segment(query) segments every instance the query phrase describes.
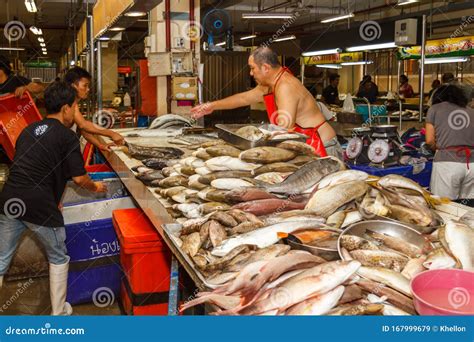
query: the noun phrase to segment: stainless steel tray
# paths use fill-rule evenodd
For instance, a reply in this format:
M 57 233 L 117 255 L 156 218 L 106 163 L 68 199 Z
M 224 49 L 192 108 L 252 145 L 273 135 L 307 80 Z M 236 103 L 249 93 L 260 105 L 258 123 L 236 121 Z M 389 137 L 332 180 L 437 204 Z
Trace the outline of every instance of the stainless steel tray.
M 203 275 L 196 266 L 192 259 L 185 253 L 183 252 L 179 243 L 179 234 L 182 228 L 182 225 L 178 223 L 171 223 L 169 224 L 163 224 L 162 226 L 163 230 L 168 236 L 170 240 L 181 255 L 181 256 L 188 264 L 201 281 L 207 288 L 214 289 L 219 286 L 212 284 L 208 283 Z
M 405 224 L 398 222 L 383 220 L 371 220 L 369 221 L 363 221 L 355 223 L 351 225 L 341 233 L 337 243 L 339 256 L 344 260 L 344 258 L 341 249 L 341 237 L 345 235 L 355 235 L 360 237 L 364 237 L 364 234 L 367 229 L 402 239 L 419 247 L 425 250 L 428 248 L 433 248 L 433 246 L 428 239 L 424 237 L 416 230 Z
M 296 139 L 271 139 L 273 140 L 262 139 L 254 141 L 246 139 L 240 136 L 235 134 L 238 129 L 247 126 L 253 126 L 264 129 L 268 131 L 274 132 L 283 130 L 282 128 L 275 125 L 269 124 L 216 124 L 215 126 L 218 130 L 218 137 L 223 140 L 243 150 L 261 146 L 274 146 L 278 144 L 283 141 L 290 140 L 305 142 L 308 138 L 307 136 L 299 133 L 293 132 L 296 134 L 300 137 Z

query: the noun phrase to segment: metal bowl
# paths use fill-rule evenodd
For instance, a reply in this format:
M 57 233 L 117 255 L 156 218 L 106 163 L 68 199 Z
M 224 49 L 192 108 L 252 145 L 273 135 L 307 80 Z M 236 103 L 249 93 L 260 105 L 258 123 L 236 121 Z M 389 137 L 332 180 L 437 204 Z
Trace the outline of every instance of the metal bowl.
M 432 244 L 416 230 L 407 225 L 399 222 L 383 220 L 371 220 L 355 223 L 351 225 L 341 233 L 337 243 L 337 248 L 340 258 L 344 260 L 341 248 L 341 237 L 344 235 L 353 235 L 361 237 L 364 237 L 364 234 L 367 229 L 402 239 L 425 250 L 428 244 L 432 248 L 434 248 Z
M 314 255 L 321 257 L 327 261 L 340 260 L 339 254 L 337 249 L 318 247 L 313 246 L 297 242 L 291 238 L 291 234 L 289 234 L 289 237 L 285 239 L 288 244 L 293 249 L 300 250 L 304 250 L 309 252 Z M 317 228 L 313 228 L 313 230 L 322 230 L 329 231 L 340 232 L 340 231 L 329 229 L 331 228 L 323 228 L 321 229 Z

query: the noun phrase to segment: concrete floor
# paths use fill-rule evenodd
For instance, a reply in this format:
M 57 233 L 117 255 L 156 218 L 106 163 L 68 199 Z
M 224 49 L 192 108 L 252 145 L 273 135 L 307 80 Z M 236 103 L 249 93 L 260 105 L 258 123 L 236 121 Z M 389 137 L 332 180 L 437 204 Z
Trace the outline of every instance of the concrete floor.
M 43 277 L 41 278 L 34 278 L 30 280 L 21 280 L 5 281 L 0 291 L 0 315 L 49 315 L 51 310 L 49 294 L 49 277 Z M 73 306 L 73 315 L 120 315 L 121 313 L 117 300 L 108 307 L 98 307 L 91 303 L 81 304 Z

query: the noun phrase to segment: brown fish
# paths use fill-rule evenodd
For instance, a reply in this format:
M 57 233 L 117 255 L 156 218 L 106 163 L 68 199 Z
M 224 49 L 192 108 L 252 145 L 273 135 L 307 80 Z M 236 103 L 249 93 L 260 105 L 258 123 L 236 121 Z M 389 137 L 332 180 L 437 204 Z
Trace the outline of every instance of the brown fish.
M 298 170 L 298 166 L 294 165 L 295 164 L 281 162 L 277 162 L 277 163 L 266 164 L 252 171 L 253 176 L 257 176 L 261 174 L 272 172 L 293 172 L 297 170 Z
M 277 145 L 276 147 L 296 152 L 296 153 L 300 154 L 315 155 L 315 151 L 313 147 L 303 142 L 292 140 L 287 140 Z
M 289 161 L 287 162 L 297 166 L 302 166 L 308 163 L 313 161 L 317 158 L 316 156 L 304 155 L 300 155 Z
M 179 186 L 187 186 L 188 182 L 188 178 L 183 176 L 172 176 L 164 179 L 159 182 L 160 187 L 167 188 Z
M 217 171 L 211 173 L 207 175 L 200 176 L 198 180 L 200 183 L 208 185 L 214 180 L 222 178 L 250 178 L 252 175 L 250 171 Z
M 181 249 L 191 257 L 195 256 L 199 250 L 201 246 L 201 241 L 200 234 L 199 232 L 195 232 L 190 234 L 183 237 L 182 239 L 183 243 Z
M 264 226 L 264 222 L 259 223 L 251 222 L 243 222 L 229 230 L 231 236 L 232 235 L 241 234 L 249 232 L 255 230 Z
M 268 164 L 278 162 L 284 162 L 292 159 L 296 156 L 295 152 L 275 147 L 265 146 L 263 147 L 258 147 L 247 150 L 241 153 L 239 157 L 242 160 L 247 162 L 263 164 Z
M 273 213 L 298 209 L 302 209 L 305 207 L 304 203 L 296 203 L 288 200 L 278 199 L 261 199 L 263 200 L 258 200 L 240 203 L 232 207 L 232 209 L 240 209 L 246 212 L 249 212 L 257 216 L 266 215 Z
M 225 229 L 221 224 L 216 221 L 212 220 L 210 224 L 209 225 L 209 237 L 213 247 L 217 247 L 221 244 L 223 240 L 227 238 L 227 234 Z
M 276 199 L 277 197 L 263 189 L 255 187 L 248 187 L 244 188 L 236 188 L 227 192 L 226 196 L 225 198 L 226 202 L 233 203 L 246 202 L 255 200 L 270 199 Z
M 242 151 L 237 148 L 230 145 L 216 145 L 218 146 L 214 146 L 206 148 L 206 152 L 213 157 L 225 156 L 238 157 Z
M 217 221 L 225 226 L 229 227 L 233 227 L 238 225 L 238 222 L 230 215 L 224 212 L 220 211 L 217 211 L 212 214 L 211 213 L 210 219 L 216 220 Z

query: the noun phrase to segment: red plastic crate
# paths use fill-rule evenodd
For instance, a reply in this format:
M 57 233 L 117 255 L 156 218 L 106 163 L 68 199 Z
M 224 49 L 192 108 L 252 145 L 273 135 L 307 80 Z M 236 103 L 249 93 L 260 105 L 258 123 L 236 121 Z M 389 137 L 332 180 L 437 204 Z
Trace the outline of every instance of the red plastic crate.
M 0 145 L 2 145 L 7 157 L 11 160 L 13 160 L 15 153 L 15 145 L 17 140 L 23 129 L 32 123 L 42 120 L 42 118 L 31 96 L 27 91 L 21 98 L 17 98 L 14 94 L 10 95 L 0 96 Z
M 151 304 L 146 304 L 147 300 L 149 302 L 153 301 L 150 297 L 146 296 L 135 297 L 133 301 L 132 298 L 131 300 L 129 291 L 127 288 L 126 279 L 122 280 L 120 294 L 122 307 L 126 315 L 164 315 L 168 315 L 168 305 L 167 301 L 163 303 Z M 141 303 L 141 299 L 145 299 L 145 301 Z
M 129 312 L 136 312 L 130 308 L 137 306 L 137 298 L 149 298 L 149 301 L 138 300 L 140 304 L 137 312 L 144 312 L 135 314 L 143 314 L 147 313 L 155 315 L 167 314 L 167 303 L 154 303 L 153 297 L 161 299 L 168 296 L 170 282 L 171 262 L 171 253 L 159 234 L 141 209 L 124 209 L 113 211 L 113 224 L 120 242 L 120 258 L 125 277 L 123 281 L 121 295 L 124 307 Z

